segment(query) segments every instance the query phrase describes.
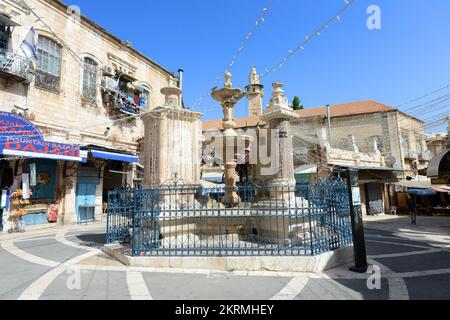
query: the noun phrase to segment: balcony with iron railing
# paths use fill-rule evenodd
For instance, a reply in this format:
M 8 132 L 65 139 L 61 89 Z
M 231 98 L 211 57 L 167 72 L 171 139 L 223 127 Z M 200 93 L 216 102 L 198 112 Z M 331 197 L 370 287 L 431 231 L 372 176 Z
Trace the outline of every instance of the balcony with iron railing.
M 21 56 L 15 53 L 0 48 L 0 77 L 6 78 L 9 80 L 14 80 L 14 81 L 30 83 L 33 79 L 33 74 L 32 63 L 30 59 Z
M 102 86 L 103 96 L 103 100 L 106 104 L 111 112 L 116 113 L 122 113 L 127 114 L 133 116 L 142 113 L 143 108 L 133 101 L 132 101 L 130 96 L 126 93 L 119 90 L 114 91 L 106 90 Z
M 136 103 L 131 101 L 129 96 L 123 92 L 119 91 L 118 90 L 117 95 L 115 100 L 116 102 L 115 104 L 118 109 L 123 113 L 131 115 L 137 115 L 141 113 L 141 109 L 140 108 Z
M 38 69 L 36 72 L 36 76 L 35 83 L 36 87 L 52 92 L 57 93 L 61 92 L 60 91 L 60 77 L 59 77 Z

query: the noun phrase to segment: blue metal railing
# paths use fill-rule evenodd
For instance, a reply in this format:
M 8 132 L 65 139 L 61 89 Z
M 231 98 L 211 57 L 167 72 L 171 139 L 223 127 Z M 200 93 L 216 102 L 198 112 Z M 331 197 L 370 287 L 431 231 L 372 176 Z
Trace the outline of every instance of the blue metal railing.
M 222 202 L 221 195 L 227 194 L 225 188 L 204 188 L 197 186 L 162 187 L 155 189 L 119 189 L 109 193 L 107 231 L 107 242 L 130 242 L 133 256 L 252 256 L 257 255 L 286 256 L 315 255 L 351 244 L 352 238 L 348 193 L 348 188 L 342 180 L 338 179 L 327 183 L 321 182 L 316 185 L 303 185 L 261 186 L 249 185 L 236 187 L 235 190 L 240 199 L 240 203 L 234 207 Z

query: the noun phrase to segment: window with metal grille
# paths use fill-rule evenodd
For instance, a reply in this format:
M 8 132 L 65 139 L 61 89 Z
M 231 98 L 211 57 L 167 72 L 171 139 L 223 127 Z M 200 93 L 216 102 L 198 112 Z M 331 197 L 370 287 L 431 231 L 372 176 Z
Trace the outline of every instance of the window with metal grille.
M 60 45 L 53 40 L 47 37 L 43 36 L 39 36 L 38 41 L 38 51 L 39 59 L 37 64 L 36 81 L 36 86 L 40 88 L 56 92 L 60 91 L 61 63 L 61 54 L 62 50 Z
M 83 76 L 83 86 L 82 93 L 83 97 L 89 99 L 91 103 L 96 103 L 97 93 L 97 72 L 98 64 L 92 59 L 87 57 L 84 59 Z

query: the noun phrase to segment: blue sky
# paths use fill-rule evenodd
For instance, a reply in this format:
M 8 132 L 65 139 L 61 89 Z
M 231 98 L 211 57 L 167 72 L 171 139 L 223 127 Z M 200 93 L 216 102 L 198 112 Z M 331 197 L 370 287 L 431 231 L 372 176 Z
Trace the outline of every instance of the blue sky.
M 450 0 L 357 0 L 342 16 L 341 22 L 334 23 L 317 38 L 309 43 L 304 50 L 291 57 L 283 67 L 262 80 L 266 88 L 265 105 L 269 100 L 272 82 L 279 81 L 285 83 L 285 90 L 291 102 L 295 95 L 299 96 L 306 108 L 351 101 L 372 99 L 393 106 L 449 84 L 450 68 Z M 217 76 L 223 73 L 248 32 L 252 29 L 262 10 L 270 0 L 129 0 L 125 6 L 123 0 L 67 0 L 66 3 L 80 6 L 82 13 L 122 39 L 131 41 L 134 47 L 165 67 L 175 72 L 181 67 L 185 70 L 184 96 L 185 104 L 189 106 L 211 88 Z M 336 13 L 344 4 L 344 0 L 274 0 L 265 20 L 231 69 L 234 86 L 245 87 L 251 65 L 255 65 L 260 73 L 273 65 L 303 40 L 304 36 L 311 33 Z M 382 13 L 382 30 L 370 30 L 366 27 L 367 7 L 373 4 L 379 5 Z M 209 97 L 195 110 L 205 112 L 204 120 L 222 118 L 221 109 L 210 110 L 215 104 Z M 238 117 L 247 115 L 246 101 L 241 101 L 235 111 Z

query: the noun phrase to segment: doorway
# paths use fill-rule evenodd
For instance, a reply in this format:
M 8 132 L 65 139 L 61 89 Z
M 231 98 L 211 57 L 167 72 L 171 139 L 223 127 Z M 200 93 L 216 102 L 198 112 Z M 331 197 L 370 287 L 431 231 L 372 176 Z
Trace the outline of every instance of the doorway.
M 382 214 L 384 213 L 384 209 L 382 191 L 381 184 L 375 183 L 369 183 L 367 184 L 366 185 L 366 191 L 365 193 L 366 197 L 366 201 L 367 213 L 370 215 L 377 215 Z
M 96 192 L 97 186 L 99 182 L 99 170 L 95 168 L 86 167 L 81 169 L 79 173 L 77 178 L 76 197 L 77 219 L 78 224 L 86 223 L 95 221 L 96 196 Z

